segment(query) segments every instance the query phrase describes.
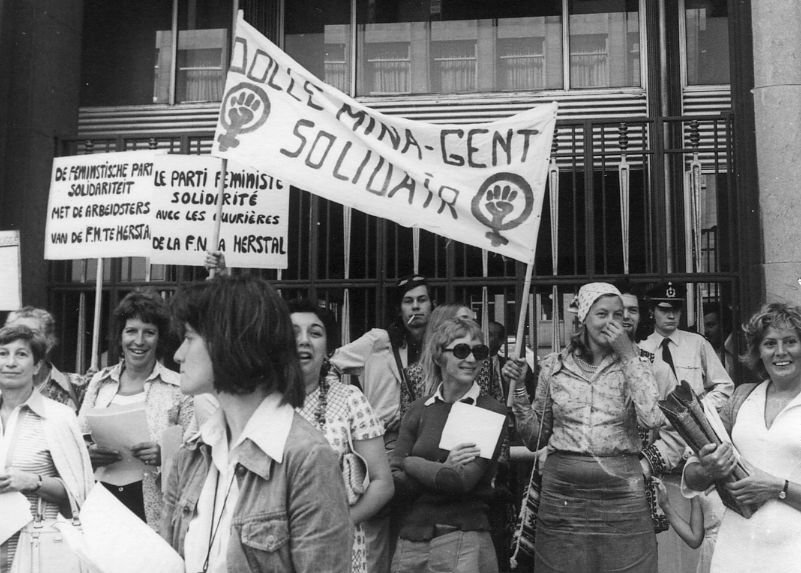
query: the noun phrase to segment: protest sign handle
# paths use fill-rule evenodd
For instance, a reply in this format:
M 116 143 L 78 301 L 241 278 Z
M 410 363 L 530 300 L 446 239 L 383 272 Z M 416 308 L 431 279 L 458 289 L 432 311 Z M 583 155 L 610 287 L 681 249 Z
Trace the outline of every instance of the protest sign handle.
M 523 340 L 528 299 L 528 294 L 530 289 L 533 271 L 534 261 L 532 260 L 527 263 L 523 289 L 520 297 L 521 303 L 518 320 L 515 343 L 516 347 L 512 357 L 524 358 L 526 350 L 524 340 Z M 511 407 L 514 399 L 514 393 L 517 380 L 510 380 L 507 401 L 507 406 Z
M 217 251 L 219 246 L 223 201 L 223 197 L 225 189 L 225 183 L 227 168 L 227 159 L 223 158 L 222 161 L 217 193 L 216 204 L 216 214 L 214 228 L 211 243 L 211 251 Z M 214 278 L 217 269 L 212 268 L 209 272 L 209 279 Z
M 92 346 L 91 367 L 95 370 L 100 370 L 99 350 L 100 328 L 102 305 L 103 269 L 103 258 L 97 258 L 96 285 L 92 341 Z

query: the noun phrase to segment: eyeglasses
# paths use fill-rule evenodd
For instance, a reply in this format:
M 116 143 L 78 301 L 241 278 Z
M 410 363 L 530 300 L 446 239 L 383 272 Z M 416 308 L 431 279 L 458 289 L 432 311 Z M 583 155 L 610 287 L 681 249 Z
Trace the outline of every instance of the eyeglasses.
M 460 343 L 451 348 L 447 348 L 443 349 L 443 352 L 452 352 L 455 357 L 459 359 L 465 359 L 472 353 L 476 360 L 486 360 L 489 356 L 489 346 L 482 344 L 476 345 L 472 347 L 465 343 Z

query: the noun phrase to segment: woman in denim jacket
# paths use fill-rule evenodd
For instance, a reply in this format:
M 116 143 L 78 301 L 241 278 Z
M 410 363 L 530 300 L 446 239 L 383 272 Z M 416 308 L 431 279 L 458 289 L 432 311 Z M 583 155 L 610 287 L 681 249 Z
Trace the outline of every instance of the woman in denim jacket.
M 351 530 L 344 486 L 335 454 L 323 437 L 293 409 L 303 404 L 303 381 L 296 353 L 295 339 L 286 304 L 265 280 L 247 277 L 221 277 L 185 288 L 174 300 L 173 312 L 184 331 L 184 339 L 174 358 L 181 366 L 181 390 L 191 395 L 214 391 L 221 406 L 180 451 L 169 475 L 160 532 L 185 559 L 187 572 L 348 572 L 351 566 Z

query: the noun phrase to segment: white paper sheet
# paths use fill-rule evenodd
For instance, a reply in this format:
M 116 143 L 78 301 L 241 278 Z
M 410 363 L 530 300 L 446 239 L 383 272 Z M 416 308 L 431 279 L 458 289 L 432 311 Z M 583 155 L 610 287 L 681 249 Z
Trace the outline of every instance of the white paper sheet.
M 57 526 L 70 546 L 93 572 L 112 573 L 136 573 L 147 572 L 170 573 L 184 573 L 184 562 L 178 553 L 161 537 L 127 508 L 100 484 L 96 484 L 90 493 L 81 509 L 80 518 L 82 534 L 67 521 L 60 521 Z
M 480 450 L 480 457 L 491 459 L 498 439 L 505 423 L 505 416 L 488 410 L 456 401 L 453 405 L 448 418 L 443 429 L 439 447 L 446 450 L 450 450 L 462 443 L 475 443 Z
M 9 492 L 0 494 L 0 530 L 0 544 L 4 543 L 7 539 L 20 530 L 34 518 L 30 511 L 30 503 L 26 497 L 20 492 Z
M 182 444 L 183 436 L 183 427 L 176 425 L 167 427 L 162 433 L 160 442 L 161 450 L 161 481 L 162 491 L 166 490 L 167 481 L 174 457 L 178 452 Z
M 151 440 L 144 408 L 138 406 L 132 409 L 119 408 L 111 409 L 92 409 L 87 412 L 87 421 L 90 427 L 93 441 L 99 446 L 119 451 L 123 459 L 113 464 L 99 468 L 94 472 L 97 480 L 117 485 L 125 485 L 142 479 L 147 467 L 142 461 L 133 456 L 130 448 L 134 445 Z

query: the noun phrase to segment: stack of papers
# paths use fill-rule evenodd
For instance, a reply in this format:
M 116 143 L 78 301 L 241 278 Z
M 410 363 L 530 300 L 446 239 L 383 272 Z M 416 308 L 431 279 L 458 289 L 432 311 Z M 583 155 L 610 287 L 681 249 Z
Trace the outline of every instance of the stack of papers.
M 88 411 L 86 418 L 91 430 L 92 438 L 96 445 L 118 451 L 122 457 L 121 461 L 99 468 L 95 472 L 95 478 L 100 481 L 120 486 L 129 484 L 137 481 L 141 481 L 147 468 L 144 463 L 133 455 L 130 448 L 139 443 L 151 441 L 145 410 L 142 405 L 131 408 L 95 408 Z

